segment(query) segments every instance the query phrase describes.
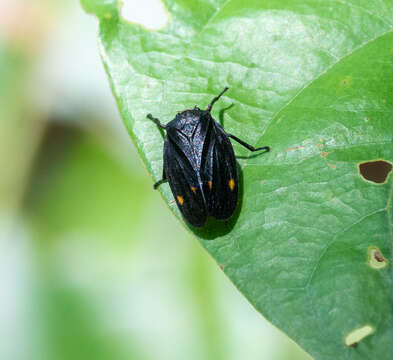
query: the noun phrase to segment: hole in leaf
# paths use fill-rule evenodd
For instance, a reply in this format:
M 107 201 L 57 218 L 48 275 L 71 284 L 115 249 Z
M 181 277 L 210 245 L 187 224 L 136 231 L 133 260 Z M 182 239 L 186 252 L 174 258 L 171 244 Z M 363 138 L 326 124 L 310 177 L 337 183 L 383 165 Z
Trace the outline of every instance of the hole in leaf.
M 164 28 L 167 24 L 169 17 L 169 15 L 163 3 L 159 0 L 146 0 L 142 1 L 138 0 L 124 0 L 121 9 L 121 14 L 122 18 L 129 22 L 139 24 L 150 30 L 158 30 Z
M 384 257 L 382 253 L 378 248 L 374 246 L 370 246 L 368 250 L 368 265 L 374 269 L 378 270 L 383 268 L 387 266 L 388 262 L 386 258 Z
M 355 347 L 357 347 L 359 342 L 366 337 L 373 333 L 375 330 L 372 326 L 368 325 L 366 325 L 362 327 L 354 330 L 347 334 L 344 341 L 346 346 Z
M 362 177 L 367 180 L 375 183 L 380 184 L 384 183 L 392 169 L 392 163 L 382 160 L 374 160 L 372 161 L 364 162 L 359 164 L 359 172 Z

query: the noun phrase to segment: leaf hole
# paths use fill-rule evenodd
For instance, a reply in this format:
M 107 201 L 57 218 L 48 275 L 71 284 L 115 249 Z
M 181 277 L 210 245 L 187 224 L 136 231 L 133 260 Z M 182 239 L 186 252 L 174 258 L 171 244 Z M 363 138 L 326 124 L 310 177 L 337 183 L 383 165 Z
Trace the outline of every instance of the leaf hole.
M 378 270 L 383 268 L 387 266 L 388 265 L 388 261 L 383 255 L 379 248 L 375 246 L 370 246 L 368 250 L 368 265 L 374 269 Z
M 169 18 L 169 14 L 164 5 L 160 0 L 123 0 L 122 3 L 123 3 L 120 12 L 123 19 L 129 22 L 134 23 L 141 25 L 149 30 L 158 30 L 162 29 L 167 25 Z
M 388 176 L 392 169 L 392 165 L 390 162 L 383 160 L 373 160 L 371 161 L 363 162 L 358 165 L 360 175 L 366 180 L 378 184 L 382 184 L 386 182 Z
M 345 336 L 345 340 L 344 341 L 345 345 L 351 347 L 357 347 L 359 342 L 365 338 L 373 333 L 374 333 L 375 329 L 370 325 L 366 325 L 364 326 L 356 329 L 350 332 Z

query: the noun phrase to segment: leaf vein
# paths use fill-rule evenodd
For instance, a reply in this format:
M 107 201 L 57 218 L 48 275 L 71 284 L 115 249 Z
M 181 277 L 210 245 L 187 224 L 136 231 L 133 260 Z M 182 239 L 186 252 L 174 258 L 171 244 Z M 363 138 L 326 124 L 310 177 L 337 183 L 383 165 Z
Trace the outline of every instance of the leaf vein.
M 338 60 L 334 62 L 330 65 L 323 71 L 319 73 L 316 77 L 305 84 L 291 99 L 278 110 L 274 114 L 268 123 L 268 124 L 262 134 L 258 139 L 257 144 L 260 142 L 264 135 L 272 124 L 278 115 L 286 108 L 300 95 L 309 87 L 316 81 L 320 78 L 341 61 L 351 55 L 356 51 L 362 48 L 368 44 L 376 40 L 381 37 L 393 32 L 392 27 L 390 29 L 381 33 L 357 46 L 352 49 Z

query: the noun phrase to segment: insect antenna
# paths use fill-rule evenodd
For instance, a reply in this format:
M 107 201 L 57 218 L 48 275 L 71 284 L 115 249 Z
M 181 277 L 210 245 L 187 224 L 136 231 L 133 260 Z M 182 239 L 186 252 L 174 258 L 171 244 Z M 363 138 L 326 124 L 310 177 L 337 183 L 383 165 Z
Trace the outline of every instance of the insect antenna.
M 208 104 L 207 111 L 210 112 L 215 102 L 219 100 L 222 95 L 230 88 L 226 87 L 225 87 L 221 93 L 217 96 L 214 98 L 213 99 L 209 105 Z

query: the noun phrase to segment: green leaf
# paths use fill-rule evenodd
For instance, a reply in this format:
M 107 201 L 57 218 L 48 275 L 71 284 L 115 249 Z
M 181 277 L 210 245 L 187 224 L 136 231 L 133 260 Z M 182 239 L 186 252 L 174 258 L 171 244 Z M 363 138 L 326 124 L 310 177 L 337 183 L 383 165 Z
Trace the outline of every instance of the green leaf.
M 82 6 L 87 13 L 92 13 L 99 17 L 111 18 L 114 14 L 115 15 L 117 16 L 118 8 L 118 1 L 116 0 L 81 0 L 81 2 Z
M 195 234 L 237 287 L 261 313 L 317 359 L 389 359 L 393 335 L 392 232 L 392 203 L 393 183 L 391 175 L 382 185 L 365 180 L 359 173 L 358 163 L 376 159 L 393 162 L 392 112 L 393 108 L 393 4 L 390 0 L 368 1 L 278 1 L 218 1 L 168 1 L 164 2 L 170 15 L 169 24 L 159 31 L 150 31 L 139 25 L 126 22 L 122 17 L 101 18 L 99 35 L 102 57 L 124 122 L 154 180 L 160 179 L 162 170 L 162 137 L 154 124 L 145 118 L 148 112 L 167 123 L 178 111 L 197 105 L 204 107 L 225 85 L 231 88 L 216 107 L 214 114 L 233 103 L 234 107 L 225 113 L 225 129 L 256 146 L 269 145 L 272 150 L 268 155 L 252 156 L 244 149 L 234 144 L 242 170 L 241 203 L 235 216 L 227 223 L 214 222 Z M 369 261 L 369 247 L 378 249 L 389 265 L 377 270 Z M 168 185 L 159 188 L 172 210 L 179 216 Z M 358 339 L 358 346 L 352 344 L 349 339 Z

